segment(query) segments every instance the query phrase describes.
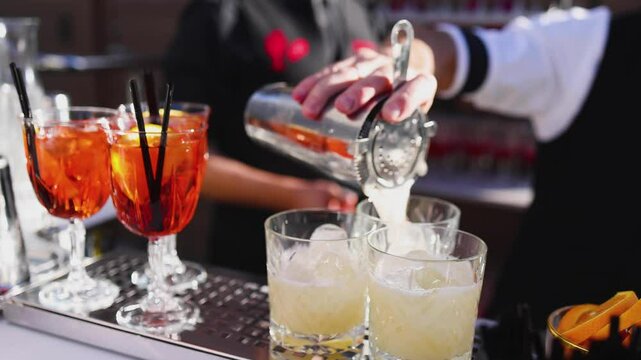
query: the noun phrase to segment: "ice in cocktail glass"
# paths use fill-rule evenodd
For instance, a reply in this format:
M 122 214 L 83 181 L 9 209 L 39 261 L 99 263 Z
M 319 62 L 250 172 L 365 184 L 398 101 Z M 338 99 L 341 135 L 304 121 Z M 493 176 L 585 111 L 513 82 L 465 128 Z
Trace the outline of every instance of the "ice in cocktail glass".
M 83 265 L 85 253 L 85 230 L 82 221 L 98 212 L 108 200 L 110 193 L 108 142 L 101 126 L 116 119 L 117 112 L 111 109 L 88 107 L 71 107 L 66 109 L 34 110 L 33 115 L 33 133 L 24 132 L 25 151 L 27 158 L 27 169 L 34 190 L 39 201 L 52 215 L 69 220 L 70 256 L 70 271 L 66 279 L 48 284 L 39 292 L 39 301 L 44 305 L 65 311 L 85 313 L 110 306 L 119 293 L 119 288 L 108 280 L 90 278 Z M 33 146 L 29 145 L 33 139 Z
M 148 258 L 152 278 L 147 288 L 147 295 L 137 302 L 124 305 L 117 313 L 117 320 L 119 324 L 150 333 L 166 334 L 180 331 L 197 319 L 200 310 L 192 303 L 175 297 L 166 279 L 169 274 L 164 258 L 167 253 L 161 238 L 177 234 L 191 221 L 197 206 L 204 173 L 207 154 L 206 127 L 200 121 L 185 117 L 170 117 L 164 143 L 160 125 L 147 124 L 144 131 L 138 127 L 135 119 L 124 115 L 107 130 L 110 151 L 112 198 L 118 218 L 122 224 L 134 233 L 148 238 Z
M 471 359 L 472 348 L 487 249 L 483 241 L 474 235 L 450 228 L 434 226 L 427 224 L 407 224 L 379 229 L 368 235 L 368 255 L 369 335 L 370 347 L 374 359 L 435 360 L 456 360 Z M 398 241 L 398 237 L 411 237 L 413 241 Z
M 367 278 L 363 254 L 366 243 L 365 234 L 377 226 L 376 222 L 352 214 L 320 210 L 295 210 L 275 214 L 265 221 L 271 326 L 269 330 L 274 341 L 285 348 L 302 351 L 323 349 L 324 353 L 356 348 L 363 341 Z

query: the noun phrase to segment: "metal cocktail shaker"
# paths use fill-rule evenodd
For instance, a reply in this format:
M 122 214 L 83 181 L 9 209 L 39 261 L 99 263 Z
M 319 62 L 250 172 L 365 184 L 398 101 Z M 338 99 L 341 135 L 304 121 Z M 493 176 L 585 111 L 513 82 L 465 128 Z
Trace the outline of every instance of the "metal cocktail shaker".
M 0 296 L 12 287 L 28 281 L 30 277 L 24 242 L 18 219 L 9 166 L 7 159 L 0 154 Z
M 419 111 L 415 111 L 412 116 L 397 124 L 388 123 L 378 117 L 385 99 L 373 101 L 355 116 L 349 117 L 335 109 L 330 105 L 319 119 L 311 119 L 304 116 L 299 105 L 291 96 L 291 88 L 282 82 L 265 86 L 254 93 L 248 102 L 245 112 L 245 129 L 250 138 L 281 153 L 310 165 L 337 180 L 363 188 L 371 185 L 388 188 L 399 186 L 427 172 L 426 155 L 430 139 L 435 134 L 436 124 Z M 395 87 L 404 81 L 413 31 L 409 22 L 401 21 L 392 30 L 392 45 L 398 49 L 395 59 Z M 398 44 L 398 31 L 406 31 L 404 44 Z

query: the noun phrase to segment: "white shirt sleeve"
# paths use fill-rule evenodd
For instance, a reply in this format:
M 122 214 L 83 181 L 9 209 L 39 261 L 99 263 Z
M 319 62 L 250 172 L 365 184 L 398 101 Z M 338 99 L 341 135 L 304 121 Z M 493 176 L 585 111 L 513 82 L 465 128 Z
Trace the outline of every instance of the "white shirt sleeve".
M 610 11 L 603 6 L 592 10 L 577 8 L 567 10 L 552 10 L 533 18 L 519 17 L 500 30 L 479 29 L 475 32 L 487 48 L 488 62 L 487 74 L 483 84 L 474 92 L 466 95 L 466 99 L 470 100 L 478 108 L 514 116 L 531 118 L 535 134 L 540 141 L 550 141 L 564 132 L 578 113 L 588 95 L 606 46 L 610 17 Z

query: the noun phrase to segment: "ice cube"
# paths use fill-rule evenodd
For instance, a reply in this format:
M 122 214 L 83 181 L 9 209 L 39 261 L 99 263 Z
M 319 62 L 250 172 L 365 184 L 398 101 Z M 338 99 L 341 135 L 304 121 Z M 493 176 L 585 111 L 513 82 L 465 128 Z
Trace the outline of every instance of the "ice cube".
M 333 284 L 353 275 L 358 268 L 358 261 L 355 257 L 347 242 L 339 240 L 348 238 L 346 231 L 337 225 L 331 224 L 323 224 L 315 229 L 309 240 L 315 240 L 304 244 L 297 244 L 282 252 L 280 259 L 281 267 L 279 277 L 289 280 L 316 286 L 324 286 Z
M 356 270 L 356 265 L 352 260 L 348 254 L 341 254 L 330 251 L 319 254 L 319 255 L 315 264 L 313 272 L 315 280 L 318 284 L 329 284 L 342 282 L 352 276 Z
M 311 235 L 310 240 L 315 240 L 310 242 L 309 250 L 314 262 L 318 262 L 321 255 L 329 252 L 337 254 L 347 254 L 349 251 L 349 244 L 345 241 L 340 241 L 348 238 L 349 237 L 346 231 L 342 228 L 334 224 L 324 224 L 317 227 Z
M 474 285 L 474 274 L 471 266 L 468 262 L 436 261 L 425 265 L 420 269 L 415 270 L 412 275 L 413 282 L 412 286 L 427 290 L 430 289 L 456 286 L 456 287 Z
M 436 257 L 430 255 L 427 251 L 423 250 L 412 250 L 408 252 L 403 256 L 409 259 L 416 260 L 434 260 L 435 258 Z
M 448 278 L 448 285 L 453 286 L 465 286 L 474 285 L 476 277 L 472 267 L 471 263 L 464 261 L 458 261 L 456 262 L 447 262 L 447 266 L 446 271 Z
M 420 269 L 413 271 L 412 276 L 412 280 L 411 289 L 422 289 L 426 290 L 443 287 L 447 285 L 447 279 L 445 275 L 438 268 L 427 266 Z
M 393 256 L 384 256 L 379 259 L 374 270 L 373 276 L 383 283 L 384 283 L 391 287 L 396 288 L 409 290 L 411 285 L 411 280 L 412 272 L 420 268 L 421 266 L 420 262 L 410 261 L 401 257 Z
M 308 282 L 312 281 L 314 276 L 313 271 L 313 259 L 311 259 L 311 254 L 309 246 L 296 245 L 282 252 L 280 261 L 281 267 L 279 272 L 278 270 L 278 276 L 288 280 L 299 282 Z
M 346 231 L 342 228 L 334 224 L 328 223 L 319 226 L 315 229 L 310 237 L 310 240 L 334 240 L 347 239 L 348 235 Z

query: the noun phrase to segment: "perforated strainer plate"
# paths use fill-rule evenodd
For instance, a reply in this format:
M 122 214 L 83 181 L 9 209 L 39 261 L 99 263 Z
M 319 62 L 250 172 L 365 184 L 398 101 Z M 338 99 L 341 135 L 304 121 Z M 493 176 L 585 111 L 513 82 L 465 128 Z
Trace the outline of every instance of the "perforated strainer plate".
M 423 149 L 424 129 L 421 123 L 421 116 L 416 112 L 411 118 L 406 120 L 399 124 L 391 124 L 381 121 L 377 123 L 371 137 L 372 166 L 378 182 L 385 186 L 390 187 L 401 185 L 411 178 L 415 177 L 416 173 L 415 169 L 418 162 L 424 154 Z
M 425 175 L 427 170 L 426 155 L 430 140 L 436 129 L 435 123 L 427 120 L 426 116 L 417 111 L 409 118 L 399 123 L 394 124 L 378 119 L 378 113 L 382 107 L 384 99 L 371 111 L 360 132 L 358 144 L 360 148 L 357 152 L 355 164 L 359 182 L 363 188 L 367 184 L 375 184 L 387 188 L 397 187 L 411 179 Z

